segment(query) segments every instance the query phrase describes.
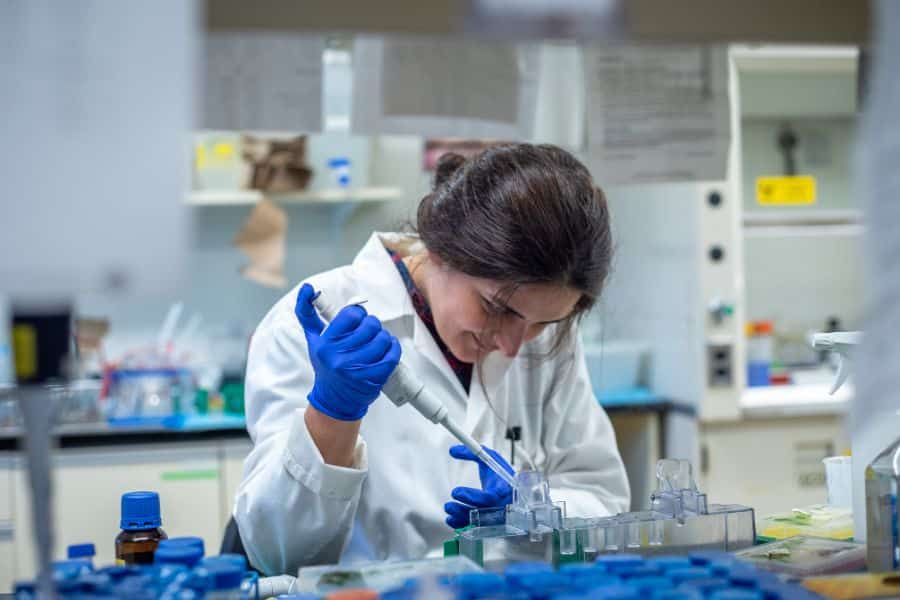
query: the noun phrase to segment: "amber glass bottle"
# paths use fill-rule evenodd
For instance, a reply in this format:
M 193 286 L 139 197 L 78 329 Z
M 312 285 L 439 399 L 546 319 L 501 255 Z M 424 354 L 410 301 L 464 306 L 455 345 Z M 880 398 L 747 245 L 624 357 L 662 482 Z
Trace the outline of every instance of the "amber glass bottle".
M 121 500 L 121 531 L 115 541 L 116 562 L 120 565 L 129 565 L 152 564 L 154 560 L 154 554 L 160 540 L 167 539 L 167 535 L 161 527 L 160 504 L 159 495 L 155 492 L 142 492 L 124 493 Z

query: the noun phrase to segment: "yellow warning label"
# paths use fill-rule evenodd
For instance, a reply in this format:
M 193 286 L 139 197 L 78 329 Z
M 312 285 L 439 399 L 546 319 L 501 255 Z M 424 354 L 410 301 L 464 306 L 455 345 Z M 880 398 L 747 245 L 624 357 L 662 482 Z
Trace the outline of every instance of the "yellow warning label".
M 37 338 L 35 330 L 31 325 L 18 324 L 13 326 L 12 333 L 13 351 L 15 367 L 15 373 L 18 379 L 28 379 L 37 374 Z
M 758 204 L 766 206 L 791 205 L 808 205 L 816 203 L 816 182 L 813 176 L 785 176 L 783 177 L 757 177 L 756 182 L 756 194 Z

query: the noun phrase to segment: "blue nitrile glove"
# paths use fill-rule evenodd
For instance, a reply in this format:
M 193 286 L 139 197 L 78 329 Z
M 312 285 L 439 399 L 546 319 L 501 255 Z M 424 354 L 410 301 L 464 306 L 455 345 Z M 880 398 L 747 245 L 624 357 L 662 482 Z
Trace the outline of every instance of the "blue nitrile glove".
M 322 413 L 339 420 L 352 421 L 361 419 L 366 413 L 369 406 L 378 396 L 387 380 L 400 361 L 401 349 L 398 340 L 387 332 L 377 318 L 368 314 L 360 305 L 345 306 L 326 328 L 312 304 L 316 293 L 311 285 L 305 283 L 298 292 L 295 313 L 304 331 L 315 376 L 314 386 L 308 396 L 309 403 Z
M 466 487 L 457 487 L 452 490 L 451 495 L 457 502 L 447 502 L 444 506 L 445 511 L 448 515 L 446 522 L 450 527 L 457 529 L 467 526 L 469 522 L 469 511 L 475 508 L 482 508 L 504 506 L 512 502 L 512 488 L 481 461 L 473 452 L 463 445 L 455 445 L 450 448 L 450 454 L 453 458 L 477 462 L 482 489 L 478 489 Z M 505 469 L 511 474 L 515 474 L 514 469 L 493 449 L 483 446 L 486 451 Z

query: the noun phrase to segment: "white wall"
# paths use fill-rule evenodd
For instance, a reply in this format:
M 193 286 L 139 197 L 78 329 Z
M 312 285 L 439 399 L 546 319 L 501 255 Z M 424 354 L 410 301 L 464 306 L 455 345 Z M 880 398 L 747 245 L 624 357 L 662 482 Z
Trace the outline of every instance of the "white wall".
M 272 304 L 287 291 L 266 288 L 240 277 L 239 270 L 249 260 L 231 244 L 250 212 L 251 206 L 193 207 L 193 233 L 187 257 L 189 278 L 178 297 L 156 298 L 125 303 L 106 297 L 84 294 L 77 300 L 79 314 L 110 318 L 112 325 L 108 346 L 113 356 L 129 345 L 144 340 L 158 328 L 171 301 L 182 300 L 185 304 L 185 314 L 199 313 L 213 338 L 234 343 L 243 343 Z M 428 180 L 421 173 L 421 140 L 410 137 L 383 137 L 372 140 L 370 184 L 398 186 L 404 191 L 403 199 L 380 203 L 361 203 L 335 238 L 332 222 L 335 207 L 316 205 L 285 205 L 290 220 L 287 233 L 285 273 L 289 286 L 312 274 L 348 263 L 374 230 L 390 230 L 412 217 L 419 198 L 425 193 Z M 317 164 L 317 179 L 325 178 L 323 164 Z
M 701 299 L 699 222 L 702 197 L 696 184 L 649 185 L 612 187 L 606 190 L 610 206 L 616 249 L 614 268 L 600 302 L 589 319 L 602 330 L 604 340 L 641 340 L 648 344 L 652 357 L 648 383 L 655 392 L 670 399 L 698 407 L 703 388 L 703 304 Z M 664 450 L 667 456 L 693 458 L 696 454 L 696 424 L 690 419 L 669 422 L 669 446 Z

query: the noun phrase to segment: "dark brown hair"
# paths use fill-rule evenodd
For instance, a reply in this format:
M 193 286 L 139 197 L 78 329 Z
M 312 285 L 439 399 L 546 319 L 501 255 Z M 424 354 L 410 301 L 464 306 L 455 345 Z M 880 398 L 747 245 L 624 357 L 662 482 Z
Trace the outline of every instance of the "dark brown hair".
M 454 269 L 471 276 L 503 282 L 503 293 L 508 298 L 519 285 L 541 283 L 559 284 L 582 292 L 572 316 L 561 324 L 551 352 L 556 352 L 571 335 L 574 322 L 593 306 L 609 273 L 613 250 L 607 203 L 603 192 L 595 185 L 587 168 L 568 152 L 553 145 L 511 144 L 491 147 L 468 160 L 457 154 L 445 154 L 438 162 L 433 192 L 422 199 L 418 208 L 416 230 L 428 250 Z

